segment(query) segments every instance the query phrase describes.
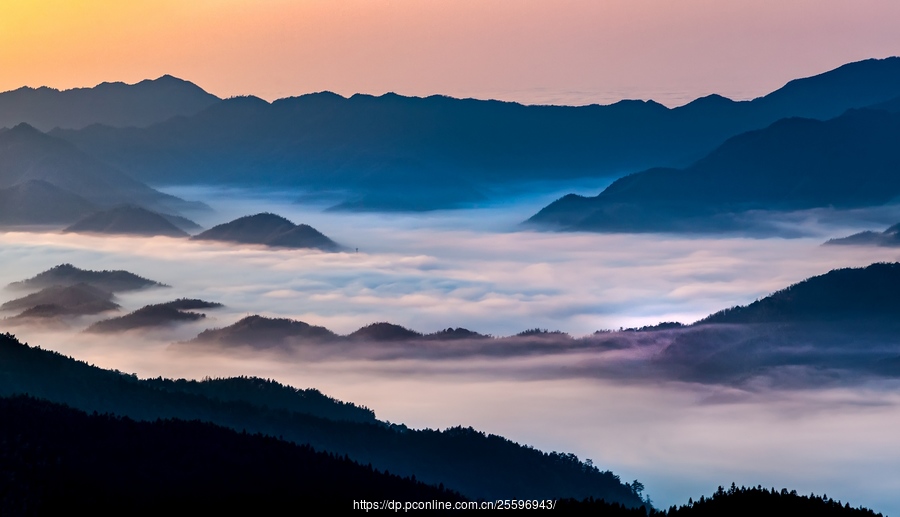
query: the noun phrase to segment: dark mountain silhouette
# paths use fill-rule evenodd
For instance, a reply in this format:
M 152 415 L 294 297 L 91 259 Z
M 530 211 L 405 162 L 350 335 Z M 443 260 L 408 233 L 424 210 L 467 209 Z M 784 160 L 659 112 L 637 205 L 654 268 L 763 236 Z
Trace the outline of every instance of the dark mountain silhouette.
M 155 190 L 112 167 L 83 153 L 70 143 L 43 133 L 24 123 L 0 134 L 0 188 L 8 188 L 32 180 L 40 180 L 81 197 L 101 207 L 107 207 L 125 203 L 130 203 L 166 211 L 198 209 L 206 206 L 199 203 L 191 203 Z
M 98 333 L 112 333 L 144 328 L 170 326 L 179 323 L 196 321 L 205 318 L 205 314 L 181 310 L 166 304 L 159 304 L 155 305 L 149 305 L 123 316 L 95 322 L 87 328 L 85 332 Z
M 706 231 L 734 227 L 734 221 L 726 216 L 756 210 L 793 210 L 823 207 L 851 208 L 886 204 L 900 196 L 900 177 L 895 173 L 900 167 L 900 114 L 877 110 L 852 110 L 827 122 L 796 118 L 778 121 L 765 129 L 746 133 L 732 138 L 706 157 L 685 169 L 652 169 L 622 177 L 594 198 L 570 195 L 557 200 L 529 219 L 529 223 L 567 230 L 615 231 Z
M 427 339 L 442 341 L 447 341 L 467 339 L 488 339 L 492 336 L 484 335 L 461 327 L 453 328 L 452 327 L 423 336 Z
M 77 220 L 97 210 L 96 206 L 79 195 L 55 186 L 43 180 L 27 180 L 6 188 L 0 188 L 0 225 L 52 225 L 67 224 Z
M 376 322 L 361 328 L 348 335 L 347 337 L 354 340 L 367 341 L 401 341 L 416 338 L 421 338 L 422 334 L 398 325 L 385 322 Z
M 824 243 L 826 245 L 860 245 L 893 247 L 900 246 L 900 222 L 881 232 L 866 231 L 854 234 L 846 237 L 831 239 Z
M 229 346 L 249 346 L 265 348 L 276 346 L 283 346 L 298 341 L 327 342 L 335 340 L 337 336 L 325 327 L 313 326 L 303 322 L 284 318 L 270 318 L 254 315 L 244 318 L 230 326 L 223 328 L 206 330 L 201 333 L 189 343 L 194 344 L 217 344 Z
M 113 293 L 117 292 L 142 289 L 152 287 L 169 287 L 164 284 L 141 277 L 127 271 L 119 270 L 114 271 L 106 270 L 100 271 L 82 270 L 70 264 L 63 264 L 54 267 L 31 278 L 9 284 L 6 288 L 18 290 L 35 290 L 47 287 L 61 285 L 65 286 L 84 283 Z
M 303 343 L 368 342 L 393 343 L 413 340 L 424 341 L 483 340 L 491 337 L 461 328 L 450 328 L 430 334 L 423 334 L 398 325 L 386 322 L 378 322 L 363 327 L 345 336 L 341 336 L 323 327 L 313 326 L 301 321 L 282 318 L 270 318 L 254 315 L 246 317 L 232 325 L 223 328 L 206 330 L 187 343 L 191 345 L 214 344 L 229 346 L 244 346 L 257 348 L 286 347 Z
M 223 304 L 216 302 L 211 302 L 199 299 L 178 298 L 179 299 L 159 304 L 160 305 L 173 308 L 179 310 L 217 309 L 225 306 Z
M 58 127 L 76 129 L 99 123 L 117 127 L 145 126 L 179 116 L 190 116 L 220 101 L 220 99 L 204 91 L 196 85 L 171 76 L 166 75 L 154 80 L 146 80 L 130 85 L 119 82 L 100 84 L 92 88 L 79 88 L 62 91 L 46 87 L 35 88 L 23 87 L 16 90 L 0 93 L 0 127 L 11 127 L 24 122 L 45 131 Z
M 273 247 L 296 248 L 314 248 L 326 251 L 336 251 L 340 248 L 335 242 L 313 228 L 305 224 L 297 225 L 282 217 L 271 213 L 261 213 L 255 215 L 242 217 L 228 223 L 221 224 L 192 237 L 195 240 L 208 240 L 249 244 L 258 244 Z
M 406 478 L 380 472 L 351 460 L 270 437 L 243 433 L 206 423 L 171 419 L 146 422 L 108 415 L 88 414 L 65 406 L 21 396 L 0 399 L 0 454 L 3 458 L 4 487 L 0 492 L 0 510 L 5 515 L 53 515 L 71 512 L 94 515 L 133 514 L 165 514 L 177 507 L 179 512 L 217 513 L 280 514 L 299 503 L 352 508 L 354 500 L 433 500 L 460 501 L 461 495 Z
M 188 237 L 187 233 L 171 222 L 163 215 L 138 206 L 126 205 L 94 213 L 65 228 L 64 232 L 81 233 L 118 234 L 130 235 L 153 236 L 157 235 L 175 237 Z
M 430 209 L 479 202 L 495 186 L 515 182 L 609 176 L 656 166 L 683 167 L 707 154 L 732 136 L 767 126 L 784 117 L 833 118 L 847 110 L 885 102 L 900 96 L 900 57 L 851 63 L 814 77 L 793 81 L 771 94 L 752 101 L 736 102 L 717 96 L 705 97 L 672 110 L 652 101 L 624 101 L 608 106 L 526 106 L 514 103 L 443 97 L 411 98 L 390 93 L 379 97 L 356 95 L 346 98 L 326 92 L 268 102 L 252 97 L 227 99 L 191 117 L 179 117 L 141 130 L 93 126 L 77 131 L 54 131 L 55 135 L 151 184 L 208 183 L 246 185 L 276 185 L 347 191 L 347 200 L 337 206 L 346 209 Z
M 109 292 L 85 283 L 78 283 L 73 285 L 63 286 L 52 286 L 20 298 L 6 302 L 0 306 L 0 310 L 8 311 L 36 309 L 19 315 L 21 317 L 48 317 L 62 315 L 77 315 L 96 314 L 107 311 L 119 309 L 119 305 L 112 301 L 113 295 Z
M 825 274 L 809 278 L 747 305 L 723 310 L 700 320 L 697 324 L 720 323 L 759 323 L 805 321 L 832 322 L 842 320 L 858 321 L 875 319 L 900 320 L 900 263 L 876 263 L 864 268 L 849 268 L 833 270 Z
M 825 495 L 819 496 L 812 494 L 808 496 L 798 494 L 796 490 L 788 491 L 785 487 L 778 492 L 775 488 L 753 487 L 736 487 L 733 482 L 731 488 L 726 491 L 721 485 L 711 497 L 700 496 L 695 502 L 691 497 L 687 503 L 680 506 L 673 505 L 668 509 L 659 510 L 651 507 L 628 508 L 615 503 L 592 499 L 577 500 L 567 499 L 557 501 L 554 510 L 564 513 L 586 515 L 599 515 L 613 517 L 715 517 L 727 515 L 742 516 L 773 515 L 798 516 L 832 516 L 881 517 L 882 515 L 864 507 L 852 507 L 847 503 L 833 500 Z
M 201 381 L 180 379 L 176 380 L 165 379 L 161 377 L 141 381 L 155 389 L 167 392 L 187 394 L 226 403 L 250 404 L 258 407 L 313 415 L 330 420 L 347 421 L 361 423 L 377 423 L 374 412 L 370 409 L 334 399 L 323 394 L 315 389 L 299 389 L 281 384 L 274 380 L 243 376 L 228 378 L 207 378 Z
M 262 393 L 248 382 L 208 384 L 205 388 L 223 396 L 208 396 L 190 382 L 159 379 L 142 380 L 116 371 L 103 370 L 49 351 L 23 345 L 9 334 L 0 336 L 0 395 L 25 394 L 70 406 L 83 411 L 108 412 L 136 419 L 153 421 L 159 418 L 177 418 L 210 422 L 233 429 L 275 436 L 324 451 L 403 476 L 415 476 L 420 481 L 458 490 L 466 497 L 493 499 L 512 492 L 524 491 L 534 498 L 593 497 L 634 506 L 644 504 L 633 485 L 624 483 L 612 473 L 601 471 L 570 454 L 546 453 L 514 443 L 501 437 L 459 427 L 442 431 L 410 429 L 404 426 L 376 421 L 362 422 L 323 416 L 318 404 L 303 412 L 284 407 L 284 388 L 270 387 Z M 270 403 L 256 404 L 259 399 L 270 400 L 266 392 L 281 394 Z M 332 404 L 333 410 L 346 413 L 346 406 Z M 300 403 L 302 398 L 289 396 L 291 404 Z M 220 455 L 228 449 L 216 449 Z

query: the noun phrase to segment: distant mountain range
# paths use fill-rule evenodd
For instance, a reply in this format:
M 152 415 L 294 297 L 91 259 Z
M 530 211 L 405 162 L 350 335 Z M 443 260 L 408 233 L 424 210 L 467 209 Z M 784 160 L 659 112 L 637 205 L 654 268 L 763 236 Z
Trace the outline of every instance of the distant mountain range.
M 492 187 L 535 180 L 557 181 L 575 178 L 612 177 L 653 166 L 684 167 L 704 156 L 734 135 L 763 128 L 783 118 L 804 117 L 825 121 L 851 109 L 894 102 L 900 95 L 900 57 L 852 63 L 814 77 L 793 81 L 769 95 L 750 101 L 735 102 L 719 96 L 706 97 L 672 110 L 651 101 L 624 101 L 608 106 L 526 106 L 514 103 L 442 97 L 413 98 L 390 94 L 377 97 L 356 94 L 348 99 L 326 92 L 268 102 L 249 96 L 218 101 L 193 115 L 176 117 L 141 129 L 95 125 L 76 130 L 54 130 L 51 134 L 75 144 L 83 151 L 150 184 L 212 184 L 290 186 L 345 192 L 345 199 L 337 208 L 356 210 L 427 210 L 489 200 Z
M 278 248 L 313 248 L 325 251 L 338 251 L 340 246 L 320 232 L 308 225 L 303 224 L 297 225 L 282 217 L 271 213 L 262 213 L 254 215 L 242 217 L 227 223 L 221 224 L 192 237 L 191 240 L 228 242 L 244 244 L 255 244 Z
M 190 116 L 220 101 L 218 97 L 211 95 L 192 83 L 167 75 L 154 80 L 145 80 L 132 85 L 121 83 L 103 83 L 92 88 L 78 88 L 62 91 L 46 87 L 35 88 L 23 87 L 16 90 L 0 93 L 0 127 L 12 127 L 24 122 L 46 132 L 54 128 L 80 129 L 93 124 L 102 124 L 119 127 L 141 127 L 164 121 L 177 116 Z
M 734 136 L 704 158 L 684 169 L 655 168 L 620 178 L 595 197 L 568 195 L 549 205 L 529 219 L 528 223 L 554 229 L 622 232 L 661 231 L 701 231 L 748 228 L 739 216 L 754 210 L 794 210 L 824 207 L 851 208 L 882 205 L 900 198 L 900 145 L 900 112 L 860 108 L 826 121 L 796 118 L 780 120 L 767 128 Z

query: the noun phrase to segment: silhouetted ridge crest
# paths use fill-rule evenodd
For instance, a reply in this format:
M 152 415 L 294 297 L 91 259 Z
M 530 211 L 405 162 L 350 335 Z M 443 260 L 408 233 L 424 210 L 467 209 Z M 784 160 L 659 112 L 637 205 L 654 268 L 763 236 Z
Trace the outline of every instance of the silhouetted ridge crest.
M 900 263 L 876 263 L 864 268 L 847 268 L 833 270 L 825 274 L 809 278 L 747 305 L 730 308 L 711 315 L 696 323 L 755 323 L 789 321 L 831 321 L 838 319 L 900 318 Z
M 193 116 L 174 119 L 138 131 L 93 128 L 56 133 L 144 180 L 168 184 L 218 183 L 296 187 L 346 192 L 346 197 L 335 204 L 341 209 L 372 210 L 428 210 L 479 204 L 497 184 L 609 176 L 656 166 L 685 167 L 735 135 L 763 128 L 786 117 L 834 118 L 848 109 L 874 105 L 900 96 L 900 66 L 895 58 L 842 67 L 790 85 L 754 101 L 733 102 L 713 96 L 673 109 L 648 101 L 626 101 L 607 106 L 528 106 L 514 103 L 433 96 L 423 98 L 394 95 L 341 97 L 325 93 L 282 99 L 270 104 L 223 101 Z
M 44 86 L 37 88 L 23 87 L 15 90 L 0 93 L 0 126 L 10 126 L 24 121 L 45 131 L 58 127 L 76 129 L 99 123 L 117 127 L 146 126 L 178 116 L 192 115 L 218 102 L 218 98 L 204 91 L 194 84 L 165 74 L 154 80 L 147 79 L 131 85 L 120 82 L 105 82 L 91 88 L 76 88 L 62 91 Z

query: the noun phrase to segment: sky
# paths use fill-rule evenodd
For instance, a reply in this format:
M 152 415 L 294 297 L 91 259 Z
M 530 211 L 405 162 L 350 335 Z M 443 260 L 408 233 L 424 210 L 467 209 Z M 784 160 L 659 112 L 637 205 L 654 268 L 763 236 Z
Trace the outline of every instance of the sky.
M 900 54 L 900 3 L 893 0 L 732 0 L 600 0 L 388 0 L 191 0 L 131 0 L 127 3 L 104 0 L 0 0 L 0 91 L 24 86 L 66 88 L 92 86 L 105 81 L 135 82 L 168 74 L 192 81 L 218 96 L 256 95 L 270 100 L 327 89 L 342 94 L 395 92 L 408 95 L 444 94 L 460 97 L 493 98 L 543 104 L 609 103 L 622 98 L 652 98 L 671 106 L 714 92 L 738 99 L 754 98 L 778 88 L 791 79 L 820 73 L 852 61 Z

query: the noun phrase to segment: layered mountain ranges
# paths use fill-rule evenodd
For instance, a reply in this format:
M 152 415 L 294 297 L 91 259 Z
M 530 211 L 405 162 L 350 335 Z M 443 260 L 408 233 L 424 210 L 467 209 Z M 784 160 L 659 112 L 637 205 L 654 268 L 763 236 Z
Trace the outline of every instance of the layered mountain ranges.
M 900 264 L 877 263 L 864 268 L 845 268 L 812 277 L 752 303 L 723 310 L 689 325 L 667 323 L 638 329 L 602 330 L 588 336 L 574 337 L 562 332 L 534 329 L 506 337 L 487 336 L 456 327 L 428 335 L 386 322 L 371 324 L 345 336 L 301 321 L 252 315 L 226 327 L 203 331 L 195 339 L 171 345 L 174 351 L 203 351 L 215 354 L 244 350 L 265 351 L 312 360 L 322 357 L 352 357 L 376 360 L 506 359 L 573 354 L 588 358 L 576 365 L 569 364 L 556 371 L 550 362 L 541 368 L 542 375 L 661 379 L 745 386 L 760 382 L 800 386 L 900 376 L 900 317 Z
M 880 206 L 896 202 L 900 196 L 900 112 L 883 109 L 856 109 L 826 121 L 796 118 L 781 120 L 766 128 L 732 137 L 704 158 L 683 169 L 655 168 L 621 177 L 594 198 L 570 194 L 547 206 L 528 220 L 529 225 L 562 230 L 617 232 L 656 232 L 660 231 L 705 232 L 722 230 L 751 231 L 756 229 L 751 216 L 756 212 L 784 212 L 817 208 L 846 209 Z
M 372 323 L 344 336 L 321 326 L 287 318 L 249 315 L 230 325 L 201 331 L 194 339 L 169 345 L 173 352 L 225 354 L 253 351 L 280 354 L 288 360 L 297 355 L 310 359 L 330 357 L 343 358 L 434 360 L 453 358 L 502 358 L 586 354 L 593 359 L 582 366 L 565 366 L 566 375 L 608 376 L 638 379 L 646 376 L 715 383 L 742 384 L 764 377 L 772 382 L 819 383 L 824 371 L 830 382 L 900 375 L 900 344 L 896 338 L 900 329 L 900 263 L 877 263 L 864 268 L 845 268 L 812 277 L 752 303 L 723 310 L 691 324 L 667 323 L 637 329 L 601 330 L 589 336 L 574 337 L 564 332 L 532 329 L 511 336 L 497 337 L 452 327 L 429 334 L 386 322 Z M 110 292 L 84 282 L 64 287 L 55 285 L 4 304 L 2 310 L 24 312 L 7 322 L 41 324 L 77 315 L 94 314 L 119 309 Z M 124 316 L 96 322 L 86 330 L 96 333 L 113 333 L 203 321 L 204 315 L 197 310 L 216 309 L 222 305 L 193 298 L 148 305 Z M 35 281 L 72 267 L 64 264 L 27 281 L 34 289 L 43 284 Z M 785 378 L 779 377 L 786 368 L 794 368 L 794 374 Z M 545 367 L 543 375 L 554 375 L 552 366 Z M 797 375 L 797 369 L 807 371 L 811 376 Z M 68 278 L 89 278 L 84 274 Z
M 587 178 L 612 178 L 651 167 L 685 167 L 713 151 L 734 135 L 765 128 L 781 119 L 797 117 L 828 121 L 850 109 L 876 106 L 887 110 L 900 95 L 900 57 L 852 63 L 813 77 L 792 81 L 777 91 L 754 100 L 735 102 L 719 96 L 705 97 L 674 109 L 649 101 L 624 101 L 608 106 L 527 106 L 514 103 L 433 96 L 427 98 L 357 95 L 347 98 L 325 92 L 267 102 L 257 98 L 205 99 L 186 107 L 172 107 L 177 116 L 149 123 L 139 117 L 117 122 L 106 120 L 99 109 L 95 125 L 58 124 L 71 129 L 54 129 L 50 135 L 70 142 L 85 154 L 150 185 L 195 184 L 297 188 L 339 192 L 343 198 L 335 208 L 350 210 L 426 210 L 491 202 L 505 187 L 543 181 L 562 182 Z M 35 124 L 45 115 L 7 108 L 0 101 L 0 118 Z M 160 89 L 154 99 L 165 99 L 164 86 L 177 80 L 141 83 L 142 90 Z M 133 104 L 156 105 L 137 94 Z M 97 87 L 97 98 L 103 98 L 103 88 Z M 85 192 L 72 191 L 94 202 Z M 0 182 L 0 189 L 14 185 Z
M 23 122 L 0 134 L 0 189 L 5 189 L 5 195 L 10 196 L 17 192 L 8 190 L 15 186 L 26 185 L 17 193 L 28 197 L 17 202 L 24 207 L 33 204 L 31 210 L 19 214 L 20 218 L 27 217 L 30 211 L 39 211 L 49 200 L 41 199 L 41 195 L 52 195 L 56 200 L 64 194 L 68 195 L 67 204 L 76 204 L 80 199 L 98 207 L 108 207 L 124 203 L 135 204 L 158 210 L 176 212 L 203 209 L 205 205 L 187 202 L 176 197 L 162 193 L 95 158 L 91 157 L 69 143 L 41 132 Z M 36 181 L 49 184 L 64 192 L 36 188 L 28 183 Z

